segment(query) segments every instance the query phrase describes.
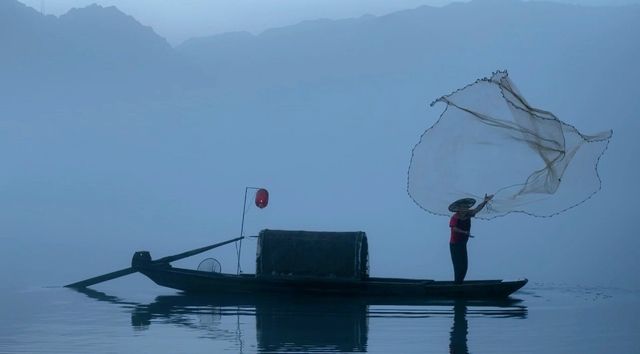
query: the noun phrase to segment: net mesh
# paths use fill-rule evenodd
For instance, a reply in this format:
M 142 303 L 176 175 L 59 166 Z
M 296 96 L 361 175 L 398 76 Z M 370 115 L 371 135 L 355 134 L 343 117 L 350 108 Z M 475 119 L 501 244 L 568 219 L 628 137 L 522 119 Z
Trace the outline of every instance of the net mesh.
M 436 100 L 431 105 L 441 102 L 447 104 L 438 121 L 423 133 L 418 144 L 414 147 L 408 174 L 408 193 L 417 205 L 431 213 L 441 215 L 451 214 L 447 208 L 452 201 L 462 198 L 482 199 L 485 193 L 495 195 L 493 199 L 476 217 L 489 219 L 513 212 L 519 212 L 542 217 L 552 216 L 583 203 L 601 188 L 601 181 L 597 169 L 598 163 L 608 144 L 613 131 L 606 131 L 593 135 L 584 135 L 571 125 L 563 122 L 550 112 L 541 110 L 530 106 L 511 81 L 506 71 L 498 71 L 489 78 L 481 79 L 463 88 Z
M 221 271 L 221 265 L 219 261 L 213 258 L 207 258 L 202 261 L 198 264 L 197 270 L 202 271 L 218 273 L 222 272 Z

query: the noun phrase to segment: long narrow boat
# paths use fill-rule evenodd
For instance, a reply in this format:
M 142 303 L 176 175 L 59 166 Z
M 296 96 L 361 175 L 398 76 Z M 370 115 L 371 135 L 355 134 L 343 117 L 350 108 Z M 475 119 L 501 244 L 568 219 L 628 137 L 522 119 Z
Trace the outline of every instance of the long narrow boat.
M 71 288 L 82 288 L 129 274 L 140 272 L 159 285 L 188 293 L 216 295 L 229 294 L 277 294 L 288 293 L 326 295 L 343 295 L 363 297 L 383 297 L 396 299 L 421 298 L 482 299 L 494 299 L 505 298 L 524 286 L 529 281 L 525 279 L 511 281 L 497 280 L 470 280 L 459 283 L 421 279 L 387 278 L 369 276 L 369 259 L 367 239 L 365 232 L 321 232 L 274 230 L 262 230 L 258 238 L 255 274 L 225 274 L 212 270 L 195 270 L 172 267 L 171 263 L 242 239 L 241 237 L 175 255 L 153 260 L 147 250 L 134 253 L 130 267 L 67 285 Z
M 507 297 L 524 286 L 529 281 L 525 279 L 512 281 L 494 280 L 470 280 L 459 284 L 449 281 L 439 281 L 419 279 L 381 278 L 372 277 L 361 280 L 349 280 L 333 278 L 301 277 L 277 277 L 257 276 L 253 274 L 244 274 L 240 275 L 217 273 L 179 268 L 175 268 L 168 264 L 161 265 L 149 263 L 149 265 L 137 264 L 136 269 L 159 285 L 183 291 L 187 293 L 231 294 L 274 293 L 289 293 L 324 294 L 362 296 L 414 297 L 479 299 Z

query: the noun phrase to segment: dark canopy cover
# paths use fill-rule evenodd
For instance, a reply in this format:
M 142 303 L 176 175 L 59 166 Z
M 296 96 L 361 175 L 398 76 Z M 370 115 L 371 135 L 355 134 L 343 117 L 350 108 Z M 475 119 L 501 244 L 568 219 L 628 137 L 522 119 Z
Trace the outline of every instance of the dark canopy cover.
M 259 235 L 256 260 L 256 276 L 301 276 L 361 279 L 368 277 L 368 246 L 365 232 L 322 232 L 302 231 L 262 230 Z

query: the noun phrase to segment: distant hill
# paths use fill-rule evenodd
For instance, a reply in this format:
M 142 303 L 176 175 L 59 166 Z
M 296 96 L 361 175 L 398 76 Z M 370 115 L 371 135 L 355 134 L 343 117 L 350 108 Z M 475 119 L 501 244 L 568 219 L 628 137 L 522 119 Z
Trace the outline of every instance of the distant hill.
M 269 30 L 256 36 L 245 33 L 227 34 L 189 40 L 177 47 L 180 52 L 218 79 L 229 84 L 241 82 L 256 85 L 288 85 L 300 82 L 318 82 L 356 80 L 373 76 L 410 76 L 417 82 L 431 82 L 438 77 L 457 84 L 465 82 L 481 73 L 487 74 L 498 68 L 532 73 L 541 68 L 540 74 L 555 75 L 565 70 L 573 71 L 579 66 L 591 72 L 611 70 L 611 66 L 625 67 L 636 65 L 640 56 L 640 46 L 637 41 L 628 41 L 632 33 L 640 39 L 640 6 L 608 7 L 587 7 L 545 2 L 525 2 L 510 0 L 475 1 L 468 3 L 456 3 L 440 8 L 426 6 L 384 16 L 332 21 L 326 20 L 310 21 L 291 26 Z M 439 89 L 454 88 L 450 84 Z
M 116 96 L 139 95 L 150 89 L 160 90 L 177 85 L 191 85 L 196 72 L 186 64 L 167 42 L 150 28 L 143 25 L 114 7 L 103 7 L 96 5 L 71 10 L 60 17 L 45 16 L 15 0 L 3 0 L 0 4 L 0 47 L 2 51 L 0 58 L 0 73 L 5 79 L 0 85 L 0 89 L 19 99 L 23 94 L 32 97 L 47 97 L 72 94 L 87 98 L 96 95 Z
M 357 90 L 377 85 L 406 85 L 416 94 L 416 86 L 422 87 L 420 95 L 428 100 L 468 82 L 470 78 L 487 75 L 497 69 L 507 69 L 532 85 L 546 85 L 550 80 L 572 82 L 581 89 L 587 89 L 585 73 L 607 72 L 620 76 L 628 84 L 637 77 L 626 72 L 640 61 L 640 47 L 634 39 L 640 34 L 640 6 L 588 7 L 545 2 L 524 2 L 513 0 L 493 0 L 456 3 L 440 8 L 426 6 L 378 17 L 371 16 L 342 20 L 317 20 L 269 30 L 259 35 L 239 32 L 188 40 L 174 49 L 152 30 L 114 7 L 91 6 L 72 10 L 60 17 L 45 16 L 15 0 L 5 0 L 0 3 L 0 73 L 5 79 L 0 85 L 5 97 L 20 99 L 26 96 L 48 99 L 59 94 L 65 97 L 72 93 L 88 99 L 102 95 L 129 98 L 176 94 L 194 88 L 235 95 L 229 92 L 319 85 L 326 89 L 336 85 L 342 89 L 352 87 Z

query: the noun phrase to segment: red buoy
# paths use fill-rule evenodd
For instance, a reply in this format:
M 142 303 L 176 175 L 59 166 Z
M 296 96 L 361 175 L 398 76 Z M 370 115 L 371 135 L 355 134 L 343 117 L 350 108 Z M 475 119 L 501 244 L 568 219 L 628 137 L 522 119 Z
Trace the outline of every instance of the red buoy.
M 262 188 L 256 192 L 255 201 L 255 205 L 259 208 L 265 208 L 268 204 L 269 194 L 267 190 Z

